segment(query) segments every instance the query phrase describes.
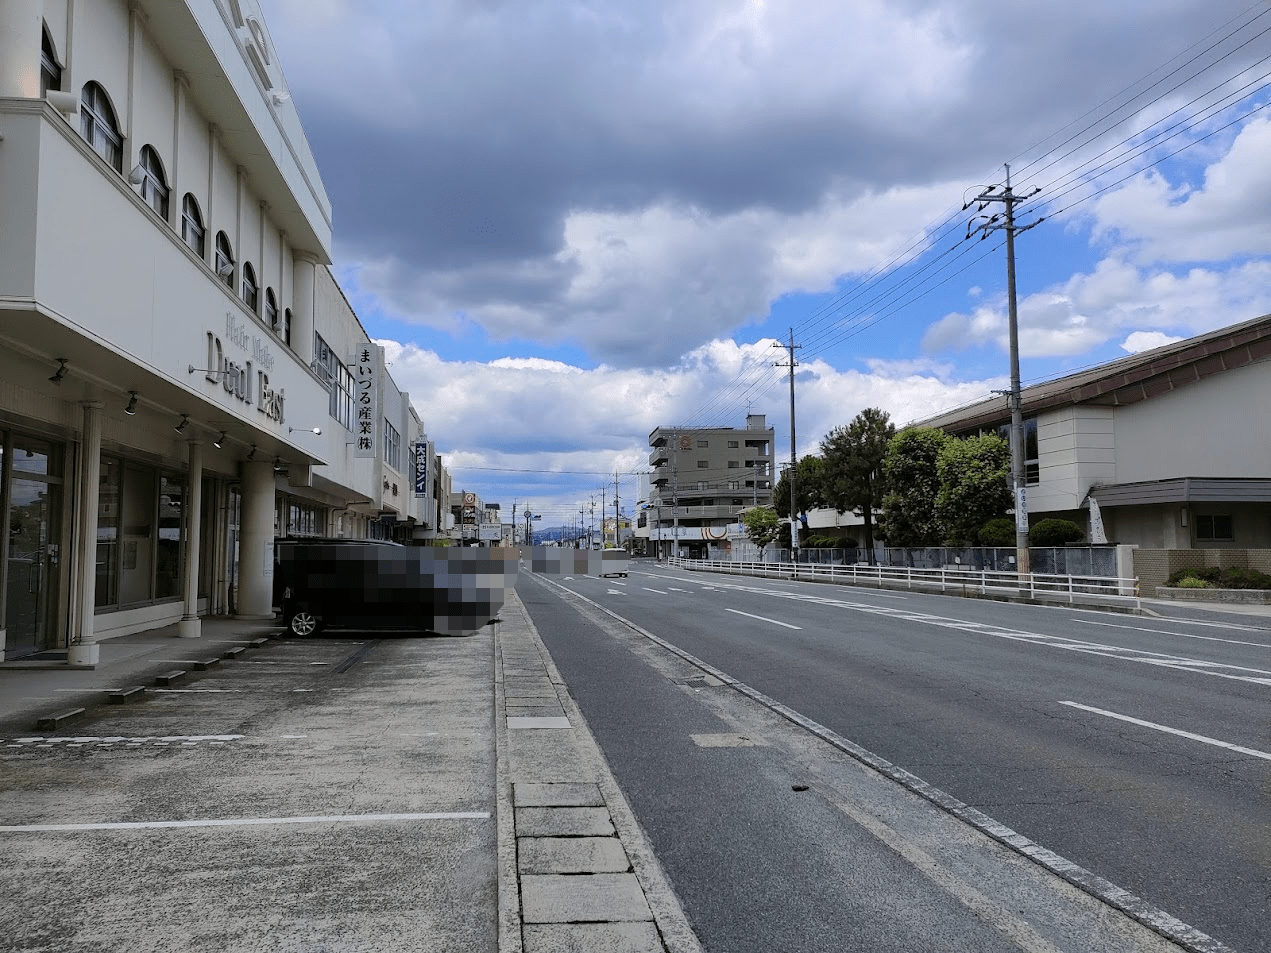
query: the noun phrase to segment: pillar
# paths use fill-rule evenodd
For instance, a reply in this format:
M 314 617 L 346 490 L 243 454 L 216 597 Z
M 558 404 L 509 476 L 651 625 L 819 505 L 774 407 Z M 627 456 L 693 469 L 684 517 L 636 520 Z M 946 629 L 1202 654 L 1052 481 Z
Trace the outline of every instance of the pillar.
M 0 97 L 10 97 L 36 99 L 40 98 L 40 70 L 43 21 L 42 16 L 42 0 L 3 0 L 0 4 Z
M 99 647 L 95 635 L 95 604 L 97 521 L 99 505 L 101 413 L 105 403 L 99 401 L 82 402 L 82 435 L 77 476 L 77 494 L 79 505 L 76 520 L 74 545 L 78 553 L 74 564 L 76 577 L 71 588 L 78 596 L 77 611 L 74 615 L 74 628 L 68 649 L 68 663 L 74 665 L 96 665 L 99 658 Z
M 314 358 L 313 347 L 314 318 L 316 285 L 316 258 L 303 254 L 296 254 L 293 259 L 291 348 L 304 363 L 311 364 Z
M 239 540 L 239 575 L 237 613 L 240 618 L 258 620 L 272 619 L 273 549 L 273 525 L 275 500 L 273 463 L 269 460 L 245 461 L 241 464 L 242 507 Z
M 185 543 L 183 573 L 184 583 L 184 614 L 178 625 L 178 636 L 184 638 L 196 638 L 201 636 L 201 624 L 197 614 L 198 582 L 200 569 L 201 537 L 202 442 L 192 439 L 189 443 L 189 481 L 185 498 Z

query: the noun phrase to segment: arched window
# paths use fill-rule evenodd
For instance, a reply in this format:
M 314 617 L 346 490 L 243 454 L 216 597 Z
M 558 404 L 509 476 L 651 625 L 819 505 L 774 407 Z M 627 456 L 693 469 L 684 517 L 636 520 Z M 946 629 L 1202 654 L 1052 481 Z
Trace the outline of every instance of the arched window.
M 43 32 L 41 58 L 41 98 L 47 95 L 48 90 L 61 90 L 62 73 L 47 26 L 45 26 Z
M 224 231 L 217 232 L 215 247 L 215 260 L 214 265 L 217 277 L 232 290 L 234 285 L 234 259 L 232 249 L 228 237 Z
M 280 330 L 278 325 L 279 317 L 278 310 L 274 293 L 272 288 L 266 289 L 265 298 L 264 321 L 276 335 Z
M 258 310 L 258 288 L 255 271 L 250 262 L 245 262 L 242 269 L 242 299 L 254 313 Z
M 290 348 L 291 342 L 292 313 L 290 308 L 284 310 L 282 333 L 282 337 L 285 344 Z
M 198 203 L 192 194 L 188 193 L 184 196 L 182 210 L 182 239 L 202 260 L 205 255 L 205 229 Z
M 118 129 L 115 113 L 103 88 L 95 82 L 90 82 L 83 87 L 81 102 L 81 135 L 98 154 L 118 172 L 122 173 L 122 137 Z
M 169 201 L 169 189 L 160 159 L 156 151 L 151 146 L 147 145 L 141 149 L 139 164 L 134 174 L 140 177 L 140 188 L 143 199 L 166 221 L 168 217 Z

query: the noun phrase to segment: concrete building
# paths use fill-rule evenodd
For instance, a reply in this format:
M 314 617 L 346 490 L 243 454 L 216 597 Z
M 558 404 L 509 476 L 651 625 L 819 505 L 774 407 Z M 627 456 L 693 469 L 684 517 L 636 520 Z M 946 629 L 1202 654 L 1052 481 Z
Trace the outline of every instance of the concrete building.
M 1271 419 L 1259 412 L 1271 403 L 1271 315 L 1258 318 L 1024 389 L 1021 394 L 1025 428 L 1027 502 L 1031 524 L 1048 517 L 1071 519 L 1086 528 L 1088 541 L 1139 545 L 1146 549 L 1247 549 L 1271 547 Z M 959 436 L 1004 431 L 1010 417 L 1005 397 L 998 397 L 918 422 Z
M 331 274 L 332 211 L 257 2 L 248 0 L 7 0 L 0 7 L 0 531 L 0 659 L 62 648 L 71 663 L 94 664 L 100 639 L 179 622 L 181 635 L 198 636 L 200 615 L 229 612 L 256 619 L 271 615 L 273 539 L 284 534 L 424 538 L 443 532 L 449 482 L 408 396 L 397 387 Z
M 659 555 L 679 555 L 694 558 L 727 558 L 733 546 L 728 527 L 736 525 L 743 509 L 756 505 L 772 505 L 774 430 L 766 425 L 764 414 L 747 415 L 745 429 L 726 427 L 709 428 L 659 427 L 650 434 L 652 476 L 643 514 L 650 540 Z

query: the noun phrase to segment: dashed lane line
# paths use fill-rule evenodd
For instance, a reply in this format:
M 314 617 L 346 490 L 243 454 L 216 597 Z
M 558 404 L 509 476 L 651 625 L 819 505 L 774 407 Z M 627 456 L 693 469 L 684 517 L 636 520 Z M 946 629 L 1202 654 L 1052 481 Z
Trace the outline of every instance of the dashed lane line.
M 802 627 L 773 619 L 725 607 L 724 611 L 726 611 L 758 620 L 781 626 L 795 630 L 801 630 Z
M 1086 624 L 1159 634 L 1164 634 L 1178 637 L 1248 646 L 1253 646 L 1271 649 L 1271 644 L 1260 642 L 1254 642 L 1199 635 L 1137 626 L 1133 626 L 1083 619 L 1078 619 L 1074 621 Z
M 1241 746 L 1202 735 L 1170 727 L 1071 701 L 1058 701 L 1059 704 L 1129 723 L 1230 750 L 1236 752 L 1271 761 L 1271 753 Z

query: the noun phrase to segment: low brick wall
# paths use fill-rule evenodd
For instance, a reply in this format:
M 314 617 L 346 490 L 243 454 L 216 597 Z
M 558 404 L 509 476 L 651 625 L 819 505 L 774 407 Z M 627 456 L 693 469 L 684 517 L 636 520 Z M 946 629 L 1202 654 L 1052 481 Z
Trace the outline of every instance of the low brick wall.
M 1183 602 L 1208 603 L 1247 604 L 1264 605 L 1271 604 L 1271 590 L 1211 589 L 1183 588 L 1158 586 L 1155 591 L 1157 598 Z
M 1271 574 L 1271 550 L 1227 549 L 1178 549 L 1170 550 L 1134 549 L 1133 554 L 1134 575 L 1139 579 L 1140 596 L 1148 598 L 1159 597 L 1158 587 L 1164 587 L 1166 581 L 1173 573 L 1184 569 L 1213 567 L 1254 569 Z

